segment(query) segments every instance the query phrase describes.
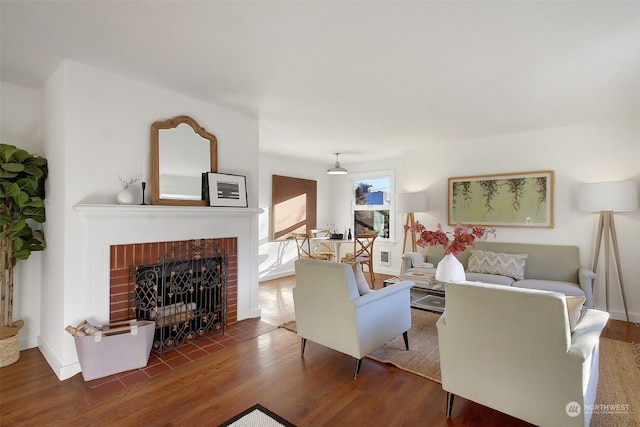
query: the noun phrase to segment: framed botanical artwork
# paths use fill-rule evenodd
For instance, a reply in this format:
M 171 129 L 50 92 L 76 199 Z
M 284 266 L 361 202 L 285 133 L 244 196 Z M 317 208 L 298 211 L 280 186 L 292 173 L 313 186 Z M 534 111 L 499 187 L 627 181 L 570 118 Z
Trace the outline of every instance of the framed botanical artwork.
M 539 171 L 533 172 L 461 177 L 448 178 L 448 225 L 454 225 L 459 222 L 477 225 L 498 226 L 553 228 L 553 185 L 554 178 L 553 171 Z
M 226 174 L 220 173 L 208 173 L 209 205 L 216 207 L 248 207 L 247 198 L 246 177 L 241 175 Z

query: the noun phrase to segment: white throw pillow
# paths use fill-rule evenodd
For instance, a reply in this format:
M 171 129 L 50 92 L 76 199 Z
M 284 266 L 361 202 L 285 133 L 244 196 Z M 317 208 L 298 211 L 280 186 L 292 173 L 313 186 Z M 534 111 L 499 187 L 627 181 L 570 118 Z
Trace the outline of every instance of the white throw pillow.
M 565 296 L 569 320 L 570 329 L 573 333 L 582 314 L 583 305 L 585 301 L 585 297 L 579 296 Z
M 524 271 L 528 254 L 514 254 L 500 253 L 478 250 L 472 250 L 468 265 L 468 272 L 503 275 L 502 276 L 512 277 L 517 280 L 524 280 Z
M 370 293 L 371 291 L 364 275 L 361 264 L 358 262 L 350 263 L 353 269 L 357 287 L 360 296 Z

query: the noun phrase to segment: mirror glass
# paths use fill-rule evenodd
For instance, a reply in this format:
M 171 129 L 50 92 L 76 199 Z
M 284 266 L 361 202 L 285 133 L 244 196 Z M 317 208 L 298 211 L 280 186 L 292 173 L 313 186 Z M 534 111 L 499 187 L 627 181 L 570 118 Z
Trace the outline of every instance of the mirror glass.
M 151 144 L 152 162 L 151 166 L 152 190 L 151 204 L 190 205 L 208 205 L 202 193 L 202 172 L 217 172 L 217 142 L 215 136 L 209 133 L 193 119 L 187 116 L 180 116 L 170 120 L 155 122 L 151 129 Z

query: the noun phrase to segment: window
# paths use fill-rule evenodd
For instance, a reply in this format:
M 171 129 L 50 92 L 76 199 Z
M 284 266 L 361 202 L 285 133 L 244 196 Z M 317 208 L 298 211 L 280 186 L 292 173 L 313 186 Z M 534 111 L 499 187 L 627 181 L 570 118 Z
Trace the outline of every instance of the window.
M 394 221 L 392 217 L 395 184 L 393 171 L 379 171 L 369 173 L 353 174 L 352 179 L 353 197 L 352 201 L 353 219 L 353 229 L 354 234 L 361 234 L 365 229 L 374 230 L 378 233 L 378 238 L 390 239 L 393 228 Z

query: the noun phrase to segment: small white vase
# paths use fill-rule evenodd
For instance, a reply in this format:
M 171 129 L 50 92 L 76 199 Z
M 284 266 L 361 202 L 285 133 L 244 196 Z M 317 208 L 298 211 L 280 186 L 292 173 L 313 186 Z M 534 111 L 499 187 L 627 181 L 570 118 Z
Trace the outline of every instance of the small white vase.
M 134 195 L 132 191 L 128 188 L 123 189 L 117 193 L 117 200 L 119 204 L 126 204 L 128 205 L 133 204 L 134 200 Z
M 448 254 L 438 263 L 435 276 L 436 280 L 440 282 L 457 282 L 466 280 L 466 277 L 463 266 L 457 258 L 452 254 Z

